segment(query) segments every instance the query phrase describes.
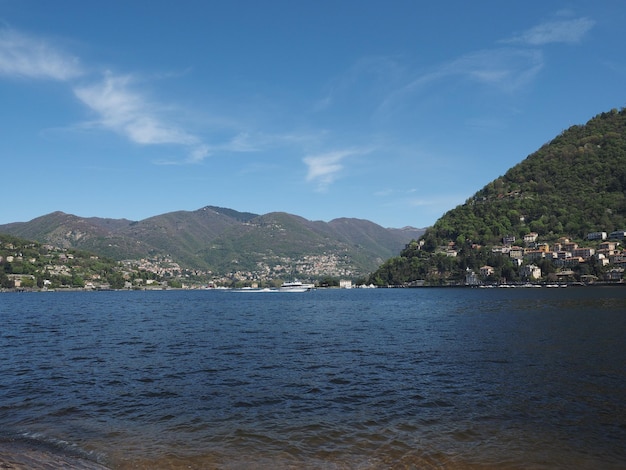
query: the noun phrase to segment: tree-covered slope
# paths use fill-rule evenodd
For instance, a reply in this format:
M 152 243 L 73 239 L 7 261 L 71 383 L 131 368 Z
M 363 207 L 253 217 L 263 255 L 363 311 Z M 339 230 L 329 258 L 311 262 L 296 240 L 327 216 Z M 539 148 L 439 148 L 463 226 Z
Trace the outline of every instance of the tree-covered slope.
M 400 251 L 410 238 L 407 232 L 387 229 L 368 221 L 355 219 L 337 219 L 330 222 L 310 221 L 299 216 L 280 212 L 274 212 L 250 219 L 244 226 L 232 227 L 207 245 L 200 257 L 215 271 L 224 272 L 233 272 L 239 270 L 256 270 L 261 266 L 272 267 L 282 265 L 295 275 L 307 275 L 297 267 L 314 257 L 319 261 L 331 259 L 338 265 L 330 270 L 342 269 L 355 275 L 362 275 L 377 268 L 384 259 Z M 413 229 L 412 234 L 420 233 L 418 229 Z
M 501 244 L 505 235 L 521 240 L 529 232 L 536 232 L 541 240 L 549 242 L 565 237 L 574 240 L 584 240 L 588 233 L 598 231 L 610 232 L 626 228 L 626 110 L 601 113 L 584 125 L 571 127 L 507 172 L 484 187 L 463 204 L 443 215 L 422 237 L 420 243 L 409 244 L 399 257 L 388 260 L 371 278 L 380 283 L 402 284 L 437 273 L 440 278 L 459 278 L 467 267 L 475 269 L 478 262 L 498 262 L 475 248 Z M 445 246 L 455 250 L 460 255 L 454 259 L 444 259 L 434 254 L 444 252 Z

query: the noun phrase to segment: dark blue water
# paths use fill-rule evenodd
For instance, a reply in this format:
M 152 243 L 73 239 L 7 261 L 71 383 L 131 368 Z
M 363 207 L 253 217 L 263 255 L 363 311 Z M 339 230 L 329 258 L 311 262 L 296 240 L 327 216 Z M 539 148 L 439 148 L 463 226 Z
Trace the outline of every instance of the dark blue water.
M 626 288 L 320 290 L 308 293 L 240 293 L 217 291 L 193 291 L 0 294 L 0 440 L 25 440 L 73 452 L 115 468 L 622 468 L 626 466 Z

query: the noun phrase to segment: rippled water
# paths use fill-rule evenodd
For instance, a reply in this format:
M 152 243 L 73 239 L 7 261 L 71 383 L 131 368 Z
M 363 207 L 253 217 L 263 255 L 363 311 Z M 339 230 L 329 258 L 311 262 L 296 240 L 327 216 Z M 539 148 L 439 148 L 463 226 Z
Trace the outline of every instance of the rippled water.
M 303 294 L 194 291 L 0 294 L 0 440 L 29 440 L 118 468 L 624 468 L 626 456 L 626 288 L 320 290 Z

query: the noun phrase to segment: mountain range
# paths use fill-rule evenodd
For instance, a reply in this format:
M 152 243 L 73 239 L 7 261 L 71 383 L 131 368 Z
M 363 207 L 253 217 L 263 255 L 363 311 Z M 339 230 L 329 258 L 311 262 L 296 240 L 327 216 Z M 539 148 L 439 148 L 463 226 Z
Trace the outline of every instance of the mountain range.
M 401 229 L 384 228 L 367 220 L 348 218 L 335 219 L 329 222 L 311 221 L 296 215 L 278 212 L 261 215 L 213 206 L 207 206 L 194 211 L 176 211 L 137 221 L 93 217 L 87 218 L 56 211 L 27 222 L 18 222 L 0 225 L 0 232 L 60 247 L 79 249 L 117 260 L 134 259 L 167 259 L 179 264 L 183 269 L 198 270 L 224 276 L 237 272 L 243 272 L 254 278 L 298 276 L 312 278 L 324 275 L 358 277 L 374 270 L 385 260 L 398 254 L 411 240 L 419 237 L 425 230 L 408 227 Z
M 137 221 L 123 219 L 87 218 L 56 212 L 29 221 L 0 225 L 0 232 L 56 246 L 83 250 L 118 260 L 147 258 L 169 260 L 184 268 L 237 279 L 318 278 L 325 276 L 361 277 L 374 271 L 369 280 L 376 284 L 406 285 L 420 279 L 436 285 L 461 282 L 467 272 L 493 264 L 495 277 L 519 279 L 521 265 L 496 253 L 512 241 L 523 240 L 530 235 L 544 246 L 568 238 L 580 244 L 591 233 L 626 232 L 626 110 L 615 109 L 596 116 L 584 125 L 572 126 L 477 192 L 463 204 L 447 212 L 429 229 L 388 229 L 362 219 L 342 218 L 328 222 L 311 221 L 290 213 L 274 212 L 262 215 L 211 206 L 192 211 L 172 212 Z M 578 275 L 604 276 L 609 269 L 621 269 L 612 258 L 624 256 L 623 247 L 612 251 L 609 265 L 590 260 L 575 266 Z M 545 271 L 554 270 L 553 266 L 542 256 Z M 533 246 L 522 247 L 532 254 Z

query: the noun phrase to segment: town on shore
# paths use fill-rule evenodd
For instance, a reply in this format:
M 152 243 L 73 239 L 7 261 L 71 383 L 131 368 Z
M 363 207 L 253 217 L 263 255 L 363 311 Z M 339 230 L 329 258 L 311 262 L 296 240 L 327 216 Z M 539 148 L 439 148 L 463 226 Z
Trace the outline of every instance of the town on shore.
M 519 269 L 520 276 L 524 284 L 530 283 L 551 285 L 555 282 L 562 285 L 572 284 L 576 285 L 607 284 L 624 283 L 624 274 L 626 266 L 626 252 L 619 249 L 621 243 L 617 240 L 626 240 L 626 230 L 610 232 L 592 232 L 587 235 L 587 241 L 595 243 L 595 246 L 581 246 L 565 237 L 561 237 L 551 246 L 545 242 L 538 241 L 539 235 L 533 231 L 523 237 L 524 246 L 515 245 L 516 238 L 512 236 L 503 237 L 502 245 L 491 247 L 492 253 L 509 257 Z M 495 270 L 492 266 L 484 265 L 476 272 L 468 268 L 465 278 L 465 285 L 472 286 L 500 284 L 499 280 L 492 279 Z M 598 273 L 603 277 L 591 273 L 592 269 L 587 269 L 587 274 L 576 275 L 576 268 L 580 268 L 583 264 L 600 268 Z M 545 274 L 539 264 L 554 268 Z M 549 263 L 539 263 L 542 261 L 549 261 Z M 452 249 L 451 256 L 455 256 Z
M 212 277 L 207 273 L 184 269 L 172 259 L 165 257 L 117 262 L 102 259 L 92 254 L 45 244 L 10 239 L 0 241 L 0 291 L 78 291 L 133 290 L 255 288 L 278 287 L 285 279 L 260 278 L 249 273 L 236 273 L 218 278 Z M 553 245 L 540 240 L 538 233 L 530 232 L 523 237 L 523 243 L 516 244 L 516 237 L 504 236 L 501 244 L 489 248 L 493 254 L 510 258 L 520 275 L 515 281 L 499 278 L 494 266 L 484 265 L 476 269 L 467 269 L 463 280 L 446 285 L 458 287 L 479 287 L 510 286 L 518 287 L 596 285 L 625 285 L 626 253 L 621 245 L 626 238 L 626 230 L 611 232 L 594 232 L 587 234 L 588 247 L 561 236 Z M 306 279 L 319 288 L 424 287 L 425 283 L 418 280 L 399 286 L 375 286 L 363 279 L 329 275 Z M 439 252 L 455 258 L 458 254 L 452 242 L 448 247 L 440 247 Z M 324 263 L 316 263 L 316 269 L 323 271 Z

